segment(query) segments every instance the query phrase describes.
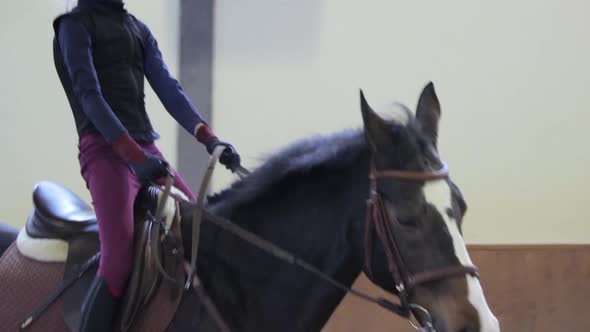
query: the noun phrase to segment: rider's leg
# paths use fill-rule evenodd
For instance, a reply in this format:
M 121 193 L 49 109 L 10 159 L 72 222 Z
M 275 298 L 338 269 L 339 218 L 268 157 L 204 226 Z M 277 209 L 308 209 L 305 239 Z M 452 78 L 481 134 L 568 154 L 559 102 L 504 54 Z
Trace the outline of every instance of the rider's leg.
M 96 331 L 110 328 L 119 298 L 124 290 L 132 264 L 133 246 L 133 207 L 140 185 L 129 169 L 124 161 L 117 157 L 108 144 L 100 136 L 84 137 L 80 145 L 80 159 L 82 174 L 91 193 L 99 227 L 99 233 L 101 245 L 101 258 L 98 273 L 93 285 L 89 291 L 83 310 L 81 327 L 80 331 Z M 185 194 L 192 202 L 196 199 L 186 183 L 175 170 L 175 186 Z M 147 151 L 164 158 L 154 143 L 141 145 Z
M 119 298 L 124 290 L 132 266 L 133 246 L 133 228 L 134 224 L 133 207 L 140 185 L 133 175 L 125 162 L 115 155 L 109 144 L 100 137 L 92 136 L 82 138 L 80 146 L 80 162 L 83 176 L 90 192 L 97 219 L 99 230 L 101 256 L 97 275 L 83 306 L 80 331 L 105 331 L 110 329 Z

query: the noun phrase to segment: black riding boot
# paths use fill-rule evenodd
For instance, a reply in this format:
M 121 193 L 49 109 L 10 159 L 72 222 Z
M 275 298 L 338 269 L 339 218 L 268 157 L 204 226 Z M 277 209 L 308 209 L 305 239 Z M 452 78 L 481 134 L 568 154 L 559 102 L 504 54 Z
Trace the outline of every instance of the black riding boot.
M 115 297 L 112 295 L 106 282 L 101 277 L 96 276 L 85 298 L 82 310 L 80 326 L 78 332 L 110 332 L 112 329 L 113 321 L 117 308 L 119 298 Z

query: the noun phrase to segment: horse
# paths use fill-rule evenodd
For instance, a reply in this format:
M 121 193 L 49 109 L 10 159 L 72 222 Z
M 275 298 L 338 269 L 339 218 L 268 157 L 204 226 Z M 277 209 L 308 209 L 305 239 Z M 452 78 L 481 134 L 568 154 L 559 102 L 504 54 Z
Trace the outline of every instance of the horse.
M 412 312 L 418 321 L 432 324 L 431 332 L 500 332 L 499 323 L 487 304 L 476 270 L 471 261 L 461 231 L 467 207 L 466 200 L 457 184 L 452 181 L 437 149 L 440 104 L 433 85 L 430 81 L 422 90 L 414 115 L 406 105 L 397 103 L 395 117 L 386 117 L 386 112 L 373 110 L 361 91 L 360 104 L 363 126 L 305 138 L 291 144 L 272 155 L 249 175 L 232 183 L 228 188 L 207 197 L 206 208 L 210 213 L 201 225 L 197 269 L 203 288 L 230 331 L 320 331 L 360 273 L 365 273 L 370 281 L 401 300 L 394 308 L 406 317 Z M 183 292 L 179 307 L 165 331 L 223 331 L 195 293 Z M 334 283 L 323 280 L 310 271 L 269 254 L 246 240 L 210 221 L 213 215 L 273 243 L 320 271 Z M 184 215 L 190 215 L 187 205 L 180 204 L 182 219 L 182 243 L 186 260 L 190 259 L 193 225 Z M 3 299 L 13 306 L 18 305 L 19 298 Z
M 12 243 L 16 240 L 18 232 L 19 231 L 15 228 L 11 226 L 4 224 L 0 223 L 0 257 L 1 257 L 3 253 L 10 245 Z

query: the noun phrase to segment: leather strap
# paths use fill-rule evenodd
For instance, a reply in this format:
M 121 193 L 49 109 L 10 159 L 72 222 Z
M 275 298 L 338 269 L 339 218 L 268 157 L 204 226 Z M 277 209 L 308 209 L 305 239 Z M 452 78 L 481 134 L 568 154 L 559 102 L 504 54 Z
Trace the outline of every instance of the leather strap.
M 384 248 L 389 270 L 391 274 L 397 290 L 401 305 L 409 310 L 409 306 L 408 295 L 406 291 L 406 286 L 409 275 L 402 260 L 398 246 L 394 236 L 392 226 L 387 215 L 383 201 L 378 194 L 373 192 L 372 203 L 369 208 L 367 222 L 373 224 L 375 230 Z
M 173 173 L 169 171 L 169 174 L 166 178 L 165 186 L 156 211 L 155 221 L 149 221 L 149 230 L 148 237 L 150 254 L 153 255 L 153 259 L 160 274 L 165 280 L 174 284 L 180 284 L 183 283 L 179 281 L 174 277 L 169 275 L 169 273 L 165 270 L 161 261 L 161 249 L 160 242 L 161 234 L 164 223 L 164 217 L 163 215 L 167 201 L 170 196 L 170 192 L 174 181 Z
M 440 162 L 442 163 L 442 167 L 436 171 L 430 172 L 409 171 L 389 170 L 382 171 L 378 171 L 371 165 L 373 178 L 393 178 L 405 180 L 418 181 L 430 181 L 444 178 L 449 175 L 449 170 L 447 164 L 444 162 Z
M 465 266 L 451 266 L 429 271 L 418 273 L 412 276 L 408 279 L 408 283 L 409 287 L 414 287 L 414 286 L 430 282 L 438 281 L 443 279 L 463 276 L 465 275 L 469 275 L 476 278 L 479 278 L 479 271 L 477 267 L 473 265 L 467 265 Z
M 186 280 L 185 289 L 189 290 L 193 277 L 196 273 L 198 251 L 200 236 L 200 227 L 202 220 L 202 209 L 204 206 L 205 193 L 210 182 L 215 166 L 219 158 L 225 149 L 223 146 L 217 146 L 212 153 L 203 179 L 200 186 L 196 204 L 198 208 L 194 210 L 193 215 L 192 244 L 190 269 Z
M 210 212 L 205 208 L 189 202 L 183 201 L 191 206 L 184 211 L 193 212 L 196 210 L 201 210 L 203 219 L 240 238 L 248 243 L 289 264 L 297 266 L 315 275 L 321 279 L 342 290 L 355 296 L 376 304 L 394 313 L 403 317 L 408 317 L 409 313 L 398 304 L 381 297 L 373 297 L 363 292 L 344 285 L 322 272 L 317 268 L 287 251 L 253 233 L 250 232 L 228 219 L 216 215 Z M 178 196 L 177 199 L 184 200 Z

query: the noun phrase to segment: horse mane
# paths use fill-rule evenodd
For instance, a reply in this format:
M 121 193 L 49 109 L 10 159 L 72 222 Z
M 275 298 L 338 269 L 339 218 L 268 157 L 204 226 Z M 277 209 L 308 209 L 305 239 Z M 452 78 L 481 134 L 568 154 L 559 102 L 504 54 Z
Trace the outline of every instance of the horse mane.
M 336 170 L 345 168 L 359 158 L 363 152 L 368 151 L 366 141 L 362 130 L 357 128 L 344 130 L 327 135 L 318 135 L 298 140 L 272 155 L 248 176 L 233 183 L 230 187 L 208 197 L 208 204 L 227 212 L 255 200 L 279 184 L 288 177 L 297 176 L 301 177 L 309 174 L 319 168 L 327 170 Z

